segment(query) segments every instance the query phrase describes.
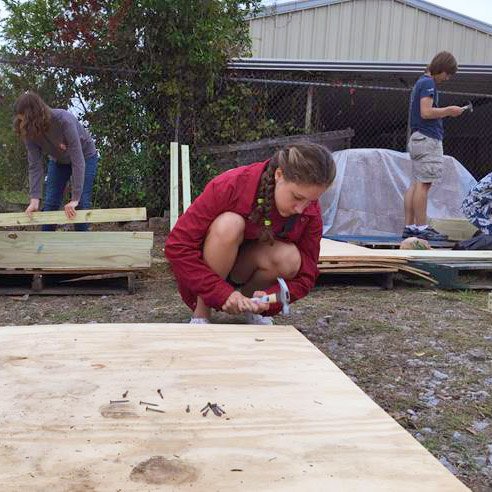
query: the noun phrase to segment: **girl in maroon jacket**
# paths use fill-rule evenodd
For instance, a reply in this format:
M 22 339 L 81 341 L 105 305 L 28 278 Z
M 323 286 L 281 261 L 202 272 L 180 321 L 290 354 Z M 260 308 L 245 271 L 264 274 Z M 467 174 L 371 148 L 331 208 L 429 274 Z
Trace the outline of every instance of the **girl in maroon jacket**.
M 213 179 L 202 193 L 179 219 L 166 241 L 165 254 L 171 265 L 183 300 L 194 312 L 190 323 L 209 323 L 212 308 L 232 314 L 246 313 L 248 323 L 271 324 L 272 319 L 259 314 L 273 315 L 281 311 L 280 303 L 270 304 L 253 301 L 249 298 L 279 292 L 277 277 L 283 277 L 287 282 L 292 302 L 304 297 L 314 285 L 318 272 L 317 267 L 322 229 L 322 220 L 318 200 L 335 178 L 335 166 L 332 156 L 325 147 L 314 144 L 291 145 L 279 151 L 270 160 L 233 169 Z M 241 289 L 236 291 L 232 284 L 241 285 Z

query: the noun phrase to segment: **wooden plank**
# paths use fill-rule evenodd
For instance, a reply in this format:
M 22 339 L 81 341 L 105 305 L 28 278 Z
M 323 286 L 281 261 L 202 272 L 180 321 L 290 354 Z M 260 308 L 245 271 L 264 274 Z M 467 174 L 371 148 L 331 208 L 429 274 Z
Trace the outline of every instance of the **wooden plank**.
M 32 218 L 28 217 L 24 212 L 18 213 L 4 213 L 0 214 L 0 227 L 15 226 L 23 226 L 53 224 L 99 223 L 112 222 L 139 221 L 147 219 L 146 208 L 140 208 L 97 209 L 87 210 L 78 210 L 75 219 L 68 219 L 63 211 L 34 212 Z
M 190 172 L 189 149 L 189 145 L 181 145 L 182 169 L 182 190 L 183 202 L 182 204 L 184 213 L 191 203 L 191 195 Z
M 245 151 L 249 152 L 267 147 L 275 147 L 280 148 L 289 145 L 303 143 L 312 143 L 329 144 L 330 141 L 346 141 L 346 145 L 341 146 L 347 149 L 350 145 L 350 140 L 355 134 L 354 129 L 348 128 L 343 130 L 337 130 L 312 134 L 306 135 L 297 135 L 277 137 L 246 142 L 235 144 L 229 144 L 225 145 L 200 147 L 198 151 L 202 153 L 213 154 L 217 154 L 239 152 Z M 333 146 L 327 145 L 332 150 L 340 150 L 331 148 Z
M 66 268 L 61 269 L 51 268 L 18 268 L 14 269 L 4 268 L 0 268 L 0 279 L 2 276 L 17 275 L 44 274 L 45 275 L 68 274 L 91 274 L 97 271 L 98 274 L 106 273 L 110 274 L 114 272 L 115 270 L 99 268 L 84 268 L 80 269 Z M 134 271 L 136 269 L 130 268 L 124 269 L 119 267 L 118 272 L 126 273 Z
M 393 252 L 394 257 L 403 257 L 411 261 L 415 260 L 422 261 L 455 261 L 459 262 L 468 261 L 488 261 L 492 262 L 492 251 L 480 250 L 482 251 L 452 250 L 378 250 L 389 254 Z
M 387 258 L 389 259 L 394 258 L 407 259 L 403 250 L 401 255 L 394 255 L 395 250 L 389 249 L 371 249 L 344 242 L 334 241 L 326 238 L 322 238 L 320 244 L 320 252 L 319 257 L 321 261 L 330 258 L 334 258 L 357 257 L 366 259 L 366 257 L 377 258 Z
M 359 273 L 394 273 L 399 272 L 397 268 L 370 267 L 369 267 L 354 267 L 350 268 L 328 269 L 320 269 L 320 273 L 340 274 Z
M 120 278 L 127 278 L 129 274 L 124 272 L 119 272 L 117 273 L 102 274 L 94 275 L 88 275 L 61 281 L 59 282 L 60 284 L 69 283 L 88 281 L 95 280 L 102 280 Z
M 307 491 L 427 492 L 434 491 L 458 492 L 468 490 L 406 431 L 369 398 L 345 374 L 292 326 L 119 324 L 0 327 L 2 382 L 7 389 L 0 400 L 0 477 L 3 492 L 26 490 L 85 490 L 139 492 L 143 490 L 188 490 Z M 218 403 L 227 413 L 220 418 L 210 413 L 204 418 L 199 411 L 207 402 Z M 165 413 L 147 412 L 141 400 L 157 404 Z M 110 405 L 110 400 L 120 400 L 125 393 L 128 403 Z M 156 389 L 162 389 L 164 399 L 160 399 Z
M 19 286 L 15 287 L 6 287 L 0 286 L 0 295 L 7 296 L 20 296 L 28 294 L 31 295 L 52 296 L 79 295 L 89 295 L 94 296 L 132 294 L 133 292 L 129 291 L 128 286 L 122 286 L 118 288 L 114 287 L 109 288 L 104 286 L 98 287 L 67 287 L 63 288 L 59 287 L 44 287 L 40 290 L 35 290 L 32 288 L 28 288 Z
M 459 241 L 469 239 L 473 236 L 478 229 L 474 226 L 465 218 L 461 219 L 430 219 L 430 225 L 440 232 L 449 236 L 450 239 L 457 240 Z
M 408 250 L 386 249 L 371 249 L 347 243 L 343 243 L 323 238 L 321 241 L 321 246 L 319 262 L 326 261 L 333 261 L 337 259 L 343 259 L 349 261 L 356 259 L 360 259 L 364 261 L 368 258 L 384 258 L 384 262 L 393 259 L 397 259 L 427 261 L 492 261 L 492 251 L 481 251 L 447 250 L 443 249 L 435 250 Z
M 170 147 L 170 229 L 172 230 L 178 219 L 179 211 L 179 199 L 178 156 L 179 148 L 177 142 L 171 142 Z
M 123 270 L 149 268 L 151 264 L 150 253 L 153 241 L 153 232 L 26 232 L 12 231 L 10 232 L 0 232 L 0 269 L 13 269 L 17 268 L 35 269 L 73 270 L 80 269 L 103 270 Z

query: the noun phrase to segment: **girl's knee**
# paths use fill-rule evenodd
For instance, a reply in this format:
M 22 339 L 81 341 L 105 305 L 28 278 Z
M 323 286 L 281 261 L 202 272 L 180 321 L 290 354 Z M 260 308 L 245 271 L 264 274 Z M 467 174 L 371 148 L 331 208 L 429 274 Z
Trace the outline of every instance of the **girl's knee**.
M 278 273 L 278 276 L 288 279 L 292 279 L 296 277 L 301 267 L 301 256 L 297 247 L 293 244 L 286 244 L 278 250 L 276 255 L 273 258 L 274 267 Z
M 241 215 L 231 212 L 225 212 L 216 217 L 216 218 L 209 227 L 208 235 L 213 234 L 218 236 L 223 242 L 241 242 L 243 241 L 245 225 L 245 220 Z

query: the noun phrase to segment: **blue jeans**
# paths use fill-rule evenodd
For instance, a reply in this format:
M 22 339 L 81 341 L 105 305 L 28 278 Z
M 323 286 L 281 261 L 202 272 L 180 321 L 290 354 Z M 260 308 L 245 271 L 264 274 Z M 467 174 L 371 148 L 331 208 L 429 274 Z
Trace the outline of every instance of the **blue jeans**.
M 72 173 L 72 166 L 69 164 L 59 164 L 52 160 L 48 160 L 48 170 L 45 182 L 44 201 L 42 211 L 55 211 L 60 209 L 65 189 Z M 77 210 L 90 209 L 91 207 L 92 193 L 99 157 L 97 155 L 85 158 L 85 175 L 82 193 L 79 202 Z M 89 231 L 89 223 L 75 224 L 74 225 L 76 231 Z M 42 231 L 54 231 L 56 227 L 55 225 L 42 225 Z

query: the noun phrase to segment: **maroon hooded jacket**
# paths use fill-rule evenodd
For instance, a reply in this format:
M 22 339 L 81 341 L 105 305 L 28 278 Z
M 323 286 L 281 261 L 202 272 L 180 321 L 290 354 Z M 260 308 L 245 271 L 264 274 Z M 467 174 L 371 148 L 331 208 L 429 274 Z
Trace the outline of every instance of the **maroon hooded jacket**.
M 209 226 L 223 212 L 233 212 L 242 216 L 246 221 L 244 240 L 254 240 L 260 238 L 262 227 L 248 218 L 255 204 L 257 191 L 262 173 L 269 161 L 265 161 L 229 170 L 210 181 L 203 191 L 179 219 L 166 240 L 165 247 L 165 255 L 171 265 L 176 278 L 180 293 L 185 303 L 194 311 L 196 305 L 197 297 L 201 297 L 206 305 L 219 311 L 235 288 L 211 270 L 203 260 L 202 250 Z M 292 302 L 307 295 L 314 284 L 318 274 L 317 264 L 322 233 L 322 219 L 318 201 L 312 203 L 300 214 L 294 218 L 282 217 L 273 204 L 270 218 L 276 239 L 296 244 L 301 256 L 301 266 L 296 278 L 287 281 Z M 281 311 L 281 303 L 275 303 L 265 315 L 273 315 Z M 267 290 L 268 294 L 280 291 L 276 283 Z

